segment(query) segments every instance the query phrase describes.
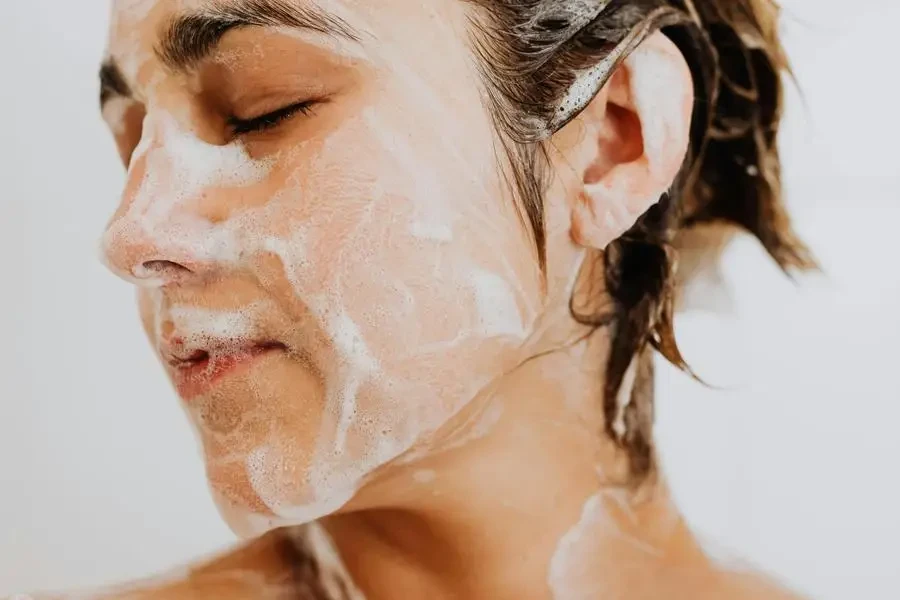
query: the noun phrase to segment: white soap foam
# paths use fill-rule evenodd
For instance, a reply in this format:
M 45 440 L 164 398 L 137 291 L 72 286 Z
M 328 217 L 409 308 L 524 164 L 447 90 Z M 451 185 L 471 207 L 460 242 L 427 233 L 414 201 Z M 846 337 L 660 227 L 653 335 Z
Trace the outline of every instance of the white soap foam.
M 374 112 L 366 108 L 362 113 L 363 121 L 371 132 L 378 139 L 386 154 L 392 156 L 402 170 L 414 177 L 413 182 L 414 187 L 413 196 L 416 200 L 410 231 L 416 237 L 441 241 L 453 241 L 453 224 L 458 218 L 446 196 L 446 191 L 435 165 L 424 164 L 416 151 L 403 136 L 385 126 Z
M 152 126 L 152 122 L 149 112 L 146 112 L 142 121 L 142 134 L 136 146 L 132 152 L 130 161 L 127 172 L 130 175 L 136 163 L 147 155 L 152 146 L 154 141 L 153 136 L 149 134 L 149 130 Z
M 572 116 L 585 108 L 597 94 L 616 63 L 628 47 L 628 39 L 617 46 L 598 63 L 578 74 L 561 99 L 555 113 L 548 126 L 549 132 L 555 132 L 561 124 L 568 121 Z
M 184 196 L 194 196 L 200 189 L 213 185 L 220 187 L 234 187 L 247 186 L 262 180 L 269 174 L 273 161 L 269 159 L 252 159 L 240 141 L 236 141 L 223 145 L 218 145 L 205 142 L 189 132 L 182 129 L 174 119 L 162 117 L 160 131 L 164 145 L 164 153 L 161 158 L 173 169 L 172 176 L 180 193 Z
M 327 330 L 341 356 L 341 366 L 339 370 L 343 376 L 329 395 L 329 400 L 340 407 L 339 419 L 334 444 L 336 450 L 343 449 L 346 443 L 346 436 L 357 414 L 357 396 L 360 386 L 366 378 L 379 368 L 377 361 L 372 357 L 358 327 L 346 312 L 342 311 L 329 320 Z
M 479 317 L 478 330 L 488 336 L 510 336 L 524 339 L 526 332 L 519 309 L 510 286 L 506 281 L 497 275 L 478 268 L 472 270 L 470 277 L 478 309 Z
M 358 327 L 343 309 L 339 298 L 327 289 L 310 293 L 303 281 L 303 268 L 307 263 L 305 234 L 300 230 L 293 232 L 288 240 L 272 237 L 263 239 L 262 246 L 280 259 L 286 276 L 298 297 L 302 298 L 333 343 L 338 354 L 338 361 L 329 375 L 326 393 L 326 412 L 337 415 L 336 431 L 321 430 L 307 478 L 308 494 L 297 504 L 288 504 L 282 497 L 284 492 L 265 469 L 266 461 L 282 460 L 265 447 L 257 449 L 247 461 L 251 484 L 256 492 L 285 525 L 307 523 L 338 510 L 355 494 L 366 474 L 396 455 L 397 448 L 383 449 L 384 444 L 391 445 L 390 436 L 383 436 L 365 445 L 365 454 L 350 461 L 345 448 L 347 434 L 357 416 L 357 395 L 360 385 L 378 369 L 378 363 L 372 356 Z
M 572 116 L 585 108 L 601 88 L 603 82 L 624 50 L 618 47 L 595 65 L 579 74 L 563 96 L 560 101 L 554 117 L 548 126 L 549 132 L 554 132 L 562 123 L 568 121 Z
M 183 130 L 170 115 L 158 115 L 152 118 L 149 111 L 145 119 L 143 136 L 135 152 L 136 157 L 146 159 L 145 176 L 128 210 L 128 216 L 139 220 L 150 233 L 160 224 L 171 218 L 172 211 L 185 201 L 192 200 L 208 186 L 233 187 L 247 186 L 262 180 L 269 174 L 273 161 L 252 159 L 240 142 L 218 145 L 206 143 L 191 133 Z
M 417 220 L 411 223 L 409 231 L 412 236 L 420 239 L 441 242 L 449 242 L 453 240 L 453 230 L 449 225 L 442 223 L 431 223 Z
M 602 496 L 598 494 L 589 498 L 583 507 L 579 521 L 562 537 L 552 558 L 549 569 L 548 582 L 555 600 L 589 600 L 592 590 L 571 590 L 573 583 L 584 579 L 585 572 L 589 570 L 591 565 L 584 555 L 585 546 L 590 547 L 590 537 L 595 533 L 595 529 L 606 514 L 602 506 Z
M 152 9 L 157 4 L 157 0 L 114 0 L 113 5 L 113 11 L 116 13 L 123 13 L 130 21 L 138 21 L 147 17 Z
M 422 409 L 395 428 L 392 424 L 400 418 L 393 414 L 366 416 L 374 423 L 365 431 L 364 456 L 349 457 L 344 451 L 347 433 L 357 415 L 356 397 L 360 384 L 379 367 L 367 349 L 359 328 L 343 310 L 341 297 L 326 285 L 311 289 L 304 274 L 307 265 L 306 240 L 301 228 L 284 239 L 247 235 L 234 225 L 238 218 L 217 226 L 180 216 L 186 225 L 176 236 L 198 257 L 231 261 L 264 249 L 279 257 L 289 282 L 333 341 L 346 368 L 335 367 L 333 391 L 326 390 L 331 411 L 336 408 L 339 415 L 335 431 L 323 431 L 309 475 L 311 499 L 304 498 L 301 506 L 286 506 L 284 492 L 269 463 L 282 461 L 270 446 L 255 450 L 245 463 L 252 487 L 277 516 L 274 521 L 262 516 L 247 527 L 261 527 L 276 521 L 288 524 L 307 522 L 340 508 L 355 492 L 364 476 L 409 448 L 420 433 L 443 422 L 449 415 L 438 409 Z M 148 170 L 131 211 L 149 232 L 167 220 L 180 203 L 194 199 L 206 186 L 247 186 L 268 175 L 270 163 L 250 159 L 241 145 L 213 146 L 180 129 L 173 118 L 158 118 L 145 122 L 144 136 L 135 157 L 146 159 Z M 438 180 L 434 173 L 422 173 L 421 160 L 405 140 L 394 135 L 375 119 L 385 151 L 416 173 L 416 207 L 413 221 L 421 234 L 443 242 L 453 238 L 452 224 L 455 213 L 451 203 L 434 200 Z M 475 283 L 481 301 L 482 324 L 501 335 L 522 331 L 521 319 L 511 290 L 494 282 Z M 226 319 L 216 322 L 217 315 L 205 315 L 206 326 L 225 332 L 239 329 L 241 325 Z M 389 382 L 401 389 L 406 382 Z
M 265 303 L 256 303 L 236 311 L 227 311 L 177 305 L 170 307 L 168 314 L 179 334 L 188 340 L 208 337 L 239 340 L 252 339 L 256 332 L 253 315 L 265 307 Z
M 272 161 L 251 159 L 240 142 L 219 146 L 206 143 L 191 134 L 180 129 L 172 117 L 163 115 L 152 118 L 148 115 L 144 121 L 143 135 L 130 166 L 131 171 L 140 160 L 146 161 L 145 173 L 125 213 L 106 230 L 103 239 L 103 247 L 110 248 L 118 239 L 143 238 L 160 248 L 175 249 L 199 262 L 209 260 L 214 253 L 231 259 L 240 254 L 236 240 L 236 230 L 227 225 L 215 226 L 182 205 L 194 201 L 207 187 L 242 187 L 261 181 L 270 172 Z M 139 265 L 122 265 L 128 270 L 121 275 L 134 277 L 143 285 L 160 285 L 160 281 Z
M 280 473 L 293 471 L 284 469 L 285 458 L 269 446 L 261 446 L 248 453 L 245 464 L 249 482 L 261 501 L 270 509 L 275 516 L 257 520 L 247 524 L 271 528 L 273 524 L 285 526 L 309 523 L 338 510 L 356 493 L 356 487 L 338 489 L 329 482 L 316 481 L 314 476 L 309 479 L 314 497 L 305 499 L 302 504 L 293 504 L 283 498 L 293 487 L 293 483 L 289 484 L 290 488 L 285 490 L 279 478 Z
M 657 556 L 661 554 L 659 550 L 623 532 L 605 508 L 604 501 L 611 496 L 621 507 L 620 498 L 614 491 L 603 491 L 588 498 L 584 505 L 578 522 L 562 536 L 550 563 L 548 577 L 548 584 L 552 592 L 554 600 L 595 600 L 608 594 L 607 584 L 598 575 L 598 562 L 603 546 L 611 537 L 629 544 L 649 554 Z

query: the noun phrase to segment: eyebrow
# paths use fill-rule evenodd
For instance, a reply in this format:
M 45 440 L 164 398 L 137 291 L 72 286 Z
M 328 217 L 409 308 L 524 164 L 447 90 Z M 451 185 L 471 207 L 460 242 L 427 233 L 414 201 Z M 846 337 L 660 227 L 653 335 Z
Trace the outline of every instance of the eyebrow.
M 100 101 L 101 109 L 112 98 L 118 96 L 127 98 L 131 96 L 131 91 L 119 67 L 115 61 L 110 58 L 105 61 L 101 66 L 99 74 L 100 82 Z
M 172 19 L 165 28 L 156 51 L 158 58 L 167 66 L 175 70 L 187 70 L 208 56 L 215 48 L 225 34 L 234 29 L 246 27 L 263 27 L 272 28 L 283 27 L 311 31 L 356 42 L 360 42 L 360 34 L 344 20 L 311 3 L 302 6 L 294 0 L 218 0 L 207 7 L 180 15 Z

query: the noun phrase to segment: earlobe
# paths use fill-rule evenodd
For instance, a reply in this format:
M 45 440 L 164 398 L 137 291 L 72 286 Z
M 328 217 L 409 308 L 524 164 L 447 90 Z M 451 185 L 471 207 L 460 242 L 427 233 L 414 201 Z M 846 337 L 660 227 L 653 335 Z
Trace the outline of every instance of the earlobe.
M 626 232 L 669 188 L 681 168 L 689 145 L 691 112 L 693 104 L 693 84 L 689 68 L 679 49 L 660 32 L 650 37 L 628 57 L 607 85 L 606 93 L 599 94 L 584 113 L 588 131 L 594 132 L 581 143 L 592 145 L 591 158 L 583 167 L 582 189 L 572 203 L 572 239 L 582 246 L 601 249 Z M 591 106 L 596 102 L 604 106 Z

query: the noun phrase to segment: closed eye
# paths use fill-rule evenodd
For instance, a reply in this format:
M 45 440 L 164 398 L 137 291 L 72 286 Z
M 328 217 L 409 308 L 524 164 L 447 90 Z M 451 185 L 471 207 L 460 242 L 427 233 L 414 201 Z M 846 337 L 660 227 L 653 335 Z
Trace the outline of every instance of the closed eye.
M 251 119 L 243 119 L 233 116 L 228 118 L 227 123 L 229 127 L 234 135 L 242 135 L 250 133 L 265 131 L 274 128 L 283 122 L 299 113 L 305 115 L 310 113 L 312 108 L 318 102 L 313 100 L 304 100 Z

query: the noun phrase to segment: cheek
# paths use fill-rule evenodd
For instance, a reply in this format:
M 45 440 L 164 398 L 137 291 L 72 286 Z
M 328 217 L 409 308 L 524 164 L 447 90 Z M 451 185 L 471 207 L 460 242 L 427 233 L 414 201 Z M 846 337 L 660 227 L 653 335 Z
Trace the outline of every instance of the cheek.
M 222 388 L 190 409 L 202 428 L 210 481 L 227 506 L 257 511 L 263 506 L 282 523 L 301 522 L 335 510 L 353 494 L 367 474 L 411 448 L 418 439 L 440 426 L 515 361 L 536 313 L 540 279 L 529 238 L 493 172 L 442 159 L 434 150 L 413 151 L 441 146 L 439 140 L 396 139 L 383 128 L 364 121 L 318 145 L 299 148 L 290 166 L 280 165 L 272 175 L 283 181 L 270 202 L 241 216 L 247 267 L 288 320 L 283 339 L 304 358 L 261 365 L 255 376 Z
M 364 120 L 355 128 L 335 136 L 308 161 L 298 160 L 304 172 L 293 178 L 300 185 L 285 191 L 277 221 L 288 225 L 268 245 L 275 259 L 260 279 L 269 282 L 270 291 L 292 306 L 292 313 L 311 312 L 330 343 L 345 360 L 385 371 L 406 371 L 413 358 L 446 366 L 460 360 L 460 368 L 483 363 L 474 346 L 487 340 L 521 341 L 535 310 L 539 276 L 529 239 L 495 172 L 467 161 L 452 160 L 431 149 L 442 146 L 438 140 L 393 136 L 387 128 Z M 455 348 L 466 348 L 458 357 Z

